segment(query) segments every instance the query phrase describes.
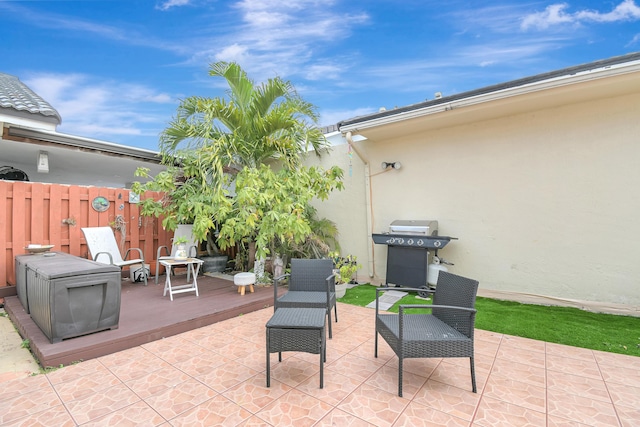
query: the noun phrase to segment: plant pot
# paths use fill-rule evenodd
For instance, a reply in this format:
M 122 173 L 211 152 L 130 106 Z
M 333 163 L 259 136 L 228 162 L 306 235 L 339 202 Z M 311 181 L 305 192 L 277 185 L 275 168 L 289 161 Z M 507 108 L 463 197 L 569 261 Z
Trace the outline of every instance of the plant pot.
M 348 285 L 347 283 L 343 283 L 341 284 L 337 284 L 335 285 L 336 293 L 336 298 L 340 298 L 344 297 L 345 294 L 348 287 Z
M 202 267 L 202 271 L 205 273 L 221 272 L 225 271 L 228 260 L 228 255 L 220 255 L 218 256 L 213 256 L 199 257 L 203 262 Z
M 188 256 L 185 244 L 178 244 L 176 252 L 174 258 L 177 260 L 184 260 L 188 258 Z

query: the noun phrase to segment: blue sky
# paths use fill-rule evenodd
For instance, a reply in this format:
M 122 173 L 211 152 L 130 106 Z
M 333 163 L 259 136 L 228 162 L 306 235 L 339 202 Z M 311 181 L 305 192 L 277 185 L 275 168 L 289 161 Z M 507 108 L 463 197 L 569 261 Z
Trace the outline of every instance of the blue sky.
M 435 91 L 447 95 L 640 50 L 640 0 L 591 1 L 517 0 L 500 1 L 362 0 L 115 0 L 0 0 L 0 71 L 17 77 L 56 108 L 64 120 L 57 131 L 156 151 L 158 136 L 173 116 L 180 99 L 193 95 L 213 97 L 225 95 L 222 81 L 208 76 L 208 64 L 221 60 L 238 62 L 257 83 L 275 76 L 291 81 L 301 95 L 317 106 L 323 126 L 356 116 L 433 99 Z

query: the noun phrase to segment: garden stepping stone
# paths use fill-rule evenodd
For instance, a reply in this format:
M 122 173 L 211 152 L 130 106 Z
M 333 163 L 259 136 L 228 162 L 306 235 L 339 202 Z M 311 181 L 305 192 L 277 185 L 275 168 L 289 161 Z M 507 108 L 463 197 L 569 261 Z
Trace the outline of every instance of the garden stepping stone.
M 387 291 L 382 294 L 379 299 L 379 308 L 382 310 L 387 310 L 390 308 L 398 301 L 408 293 L 406 292 L 398 291 L 390 290 L 392 291 Z M 371 308 L 375 308 L 376 301 L 374 300 L 365 307 Z

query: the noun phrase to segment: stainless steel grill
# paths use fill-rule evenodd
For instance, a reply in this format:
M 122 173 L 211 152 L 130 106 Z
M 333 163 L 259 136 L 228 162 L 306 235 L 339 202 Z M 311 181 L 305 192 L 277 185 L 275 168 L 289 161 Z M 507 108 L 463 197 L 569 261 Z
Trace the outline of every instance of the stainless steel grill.
M 427 236 L 434 236 L 438 234 L 438 222 L 433 220 L 394 220 L 389 227 L 389 232 L 396 234 L 405 234 Z
M 388 245 L 386 283 L 402 286 L 421 288 L 428 288 L 427 275 L 430 250 L 436 251 L 445 247 L 454 237 L 438 236 L 438 221 L 432 220 L 396 220 L 390 224 L 389 231 L 372 235 L 374 243 Z
M 400 246 L 422 248 L 440 249 L 447 245 L 452 238 L 447 236 L 438 236 L 438 222 L 433 220 L 396 220 L 391 223 L 388 232 L 377 234 L 372 234 L 372 238 L 376 244 L 383 244 L 391 246 Z

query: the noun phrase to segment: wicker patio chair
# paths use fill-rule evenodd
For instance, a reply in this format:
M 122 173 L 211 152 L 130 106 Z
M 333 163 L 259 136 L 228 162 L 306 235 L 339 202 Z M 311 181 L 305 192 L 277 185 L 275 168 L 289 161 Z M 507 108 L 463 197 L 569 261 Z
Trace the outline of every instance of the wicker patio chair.
M 338 321 L 337 312 L 335 286 L 335 276 L 333 272 L 333 262 L 329 259 L 291 259 L 291 273 L 274 278 L 274 312 L 279 308 L 323 308 L 327 311 L 329 338 L 332 338 L 331 315 L 331 309 L 334 309 L 336 322 Z M 278 287 L 284 278 L 288 278 L 288 292 L 278 298 Z
M 476 387 L 474 361 L 474 346 L 475 302 L 478 286 L 478 281 L 459 276 L 446 272 L 439 272 L 436 291 L 413 288 L 377 288 L 376 293 L 376 314 L 375 357 L 378 357 L 378 333 L 389 344 L 399 359 L 398 371 L 398 395 L 402 398 L 403 358 L 418 358 L 469 357 L 473 392 L 477 392 Z M 379 312 L 379 295 L 386 290 L 425 292 L 433 293 L 433 305 L 400 305 L 398 314 Z M 419 309 L 408 313 L 406 309 Z M 425 313 L 421 310 L 430 310 L 431 314 Z
M 144 272 L 145 264 L 143 252 L 140 248 L 131 248 L 126 251 L 124 258 L 121 255 L 120 250 L 116 241 L 114 233 L 111 227 L 87 227 L 81 229 L 85 237 L 88 248 L 93 260 L 105 264 L 115 265 L 121 268 L 138 264 L 142 265 L 143 271 L 142 277 L 145 287 L 147 284 L 147 276 Z M 138 251 L 139 258 L 131 258 L 127 259 L 132 251 Z

